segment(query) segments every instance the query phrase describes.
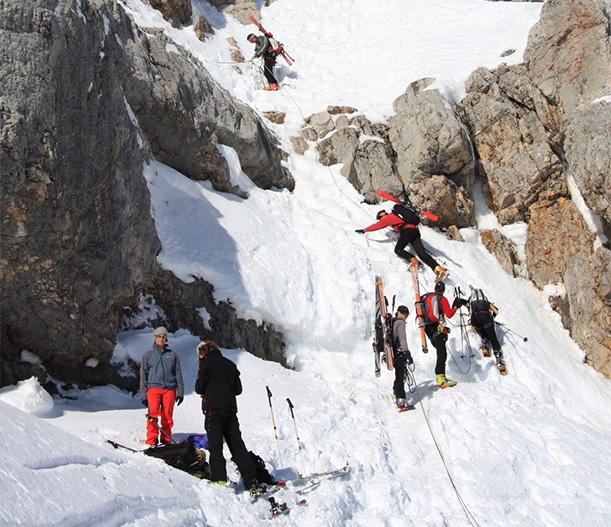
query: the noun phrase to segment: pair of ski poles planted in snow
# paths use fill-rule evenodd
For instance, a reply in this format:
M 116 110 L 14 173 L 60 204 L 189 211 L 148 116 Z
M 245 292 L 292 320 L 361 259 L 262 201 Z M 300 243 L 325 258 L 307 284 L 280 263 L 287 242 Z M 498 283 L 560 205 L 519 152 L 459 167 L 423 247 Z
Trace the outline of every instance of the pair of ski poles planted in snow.
M 266 388 L 267 394 L 270 410 L 271 418 L 275 436 L 276 441 L 278 441 L 277 427 L 276 427 L 273 409 L 272 402 L 272 393 L 267 385 Z M 294 405 L 288 397 L 286 400 L 289 406 L 290 411 L 295 431 L 298 447 L 299 450 L 301 450 L 301 446 L 294 414 Z

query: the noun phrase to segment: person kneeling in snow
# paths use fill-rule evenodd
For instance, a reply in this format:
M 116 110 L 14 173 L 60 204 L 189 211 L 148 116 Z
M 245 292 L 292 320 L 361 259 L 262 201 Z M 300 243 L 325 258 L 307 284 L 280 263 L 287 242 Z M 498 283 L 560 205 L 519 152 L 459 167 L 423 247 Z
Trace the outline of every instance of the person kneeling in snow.
M 223 440 L 225 440 L 244 482 L 244 487 L 256 492 L 258 483 L 256 477 L 256 469 L 242 438 L 238 422 L 236 396 L 242 394 L 242 387 L 239 371 L 233 362 L 223 356 L 217 344 L 212 341 L 204 341 L 198 345 L 199 367 L 194 391 L 202 396 L 202 411 L 205 417 L 205 428 L 208 438 L 210 458 L 211 481 L 223 483 L 227 481 L 226 461 L 223 455 Z

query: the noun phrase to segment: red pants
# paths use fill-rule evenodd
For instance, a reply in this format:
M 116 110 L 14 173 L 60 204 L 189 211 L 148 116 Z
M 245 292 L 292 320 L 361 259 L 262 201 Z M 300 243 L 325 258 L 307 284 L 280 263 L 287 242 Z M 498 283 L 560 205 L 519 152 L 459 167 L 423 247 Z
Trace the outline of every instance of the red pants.
M 147 430 L 146 445 L 155 446 L 160 432 L 158 425 L 158 418 L 161 417 L 161 436 L 159 439 L 164 443 L 171 443 L 171 431 L 173 424 L 172 416 L 176 395 L 174 390 L 163 389 L 152 387 L 147 390 L 147 396 L 150 418 L 147 422 Z

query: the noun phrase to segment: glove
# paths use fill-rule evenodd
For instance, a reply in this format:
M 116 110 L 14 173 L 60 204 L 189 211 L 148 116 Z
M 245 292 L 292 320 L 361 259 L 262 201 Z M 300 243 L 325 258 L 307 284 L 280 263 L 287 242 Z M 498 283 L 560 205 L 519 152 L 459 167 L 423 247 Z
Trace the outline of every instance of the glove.
M 255 53 L 253 57 L 254 58 L 259 58 L 261 57 L 261 53 Z
M 144 407 L 148 407 L 148 402 L 147 398 L 143 398 L 141 401 L 141 402 Z
M 414 361 L 413 360 L 411 353 L 408 350 L 406 353 L 406 361 L 407 365 L 412 365 Z
M 462 298 L 456 297 L 453 302 L 452 307 L 460 308 L 468 304 L 468 302 L 467 300 Z
M 183 402 L 184 398 L 183 396 L 179 396 L 176 398 L 177 406 L 179 406 Z
M 355 230 L 356 233 L 363 234 L 365 233 L 364 229 L 359 229 Z

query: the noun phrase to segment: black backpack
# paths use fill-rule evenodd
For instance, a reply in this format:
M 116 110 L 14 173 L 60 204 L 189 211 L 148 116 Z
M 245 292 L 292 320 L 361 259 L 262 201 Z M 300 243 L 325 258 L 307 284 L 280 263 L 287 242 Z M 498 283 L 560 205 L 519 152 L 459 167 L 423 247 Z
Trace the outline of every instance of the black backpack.
M 404 203 L 402 204 L 397 204 L 393 206 L 392 213 L 401 218 L 404 222 L 404 224 L 410 224 L 416 226 L 420 223 L 419 215 L 417 210 L 408 203 Z
M 156 458 L 161 459 L 171 466 L 178 469 L 189 473 L 201 479 L 210 479 L 210 469 L 204 451 L 195 448 L 192 442 L 188 441 L 184 441 L 176 444 L 170 444 L 163 446 L 153 447 L 144 451 L 144 454 Z
M 469 308 L 471 314 L 490 314 L 490 304 L 486 297 L 481 289 L 474 289 L 471 296 L 470 301 Z
M 264 460 L 259 456 L 251 451 L 249 451 L 250 456 L 252 460 L 256 470 L 256 478 L 259 483 L 263 483 L 269 485 L 273 485 L 277 483 L 274 477 L 270 474 L 266 468 Z

